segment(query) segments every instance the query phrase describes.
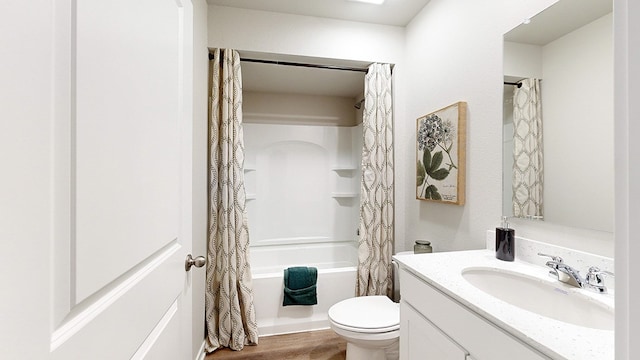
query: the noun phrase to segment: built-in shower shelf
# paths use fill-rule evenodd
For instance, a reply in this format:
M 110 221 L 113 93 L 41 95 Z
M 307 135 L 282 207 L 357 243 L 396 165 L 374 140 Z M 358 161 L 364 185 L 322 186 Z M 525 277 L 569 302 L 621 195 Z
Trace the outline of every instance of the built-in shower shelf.
M 339 172 L 343 171 L 345 172 L 350 171 L 348 172 L 358 170 L 353 166 L 336 166 L 331 169 L 333 171 Z
M 256 169 L 252 167 L 244 167 L 243 170 L 245 172 L 256 171 Z
M 336 192 L 334 192 L 330 195 L 334 198 L 354 198 L 359 196 L 359 194 L 357 193 Z
M 245 199 L 248 200 L 256 200 L 256 194 L 252 193 L 246 193 L 246 195 Z

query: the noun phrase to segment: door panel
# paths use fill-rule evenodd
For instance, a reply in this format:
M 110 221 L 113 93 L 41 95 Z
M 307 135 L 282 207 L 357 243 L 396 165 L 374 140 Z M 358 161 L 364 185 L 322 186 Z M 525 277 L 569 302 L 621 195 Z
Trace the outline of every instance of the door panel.
M 94 359 L 182 359 L 191 353 L 191 333 L 182 330 L 191 328 L 190 273 L 184 273 L 184 260 L 191 247 L 191 122 L 192 54 L 190 32 L 192 15 L 190 2 L 171 0 L 142 0 L 84 1 L 61 0 L 55 2 L 54 122 L 53 147 L 54 226 L 51 288 L 52 328 L 50 342 L 50 359 L 76 359 L 90 357 Z
M 178 309 L 181 305 L 175 302 L 137 351 L 131 359 L 134 360 L 142 359 L 165 360 L 171 360 L 180 359 L 185 356 L 176 347 L 171 345 L 174 339 L 179 338 L 181 329 Z
M 54 359 L 68 359 L 83 358 L 83 354 L 91 354 L 91 359 L 130 359 L 165 316 L 176 317 L 177 296 L 176 283 L 179 290 L 184 276 L 178 269 L 183 265 L 179 260 L 180 246 L 174 243 L 141 267 L 137 269 L 121 283 L 112 289 L 89 298 L 81 304 L 74 307 L 70 314 L 70 319 L 53 333 L 51 346 Z M 180 336 L 170 338 L 167 343 L 161 345 L 179 349 Z M 159 337 L 152 337 L 153 341 Z
M 163 246 L 178 238 L 179 190 L 179 147 L 180 93 L 181 11 L 174 0 L 120 0 L 114 1 L 84 0 L 77 3 L 75 95 L 75 120 L 73 125 L 75 148 L 72 154 L 75 158 L 75 240 L 75 301 L 80 302 L 132 268 Z

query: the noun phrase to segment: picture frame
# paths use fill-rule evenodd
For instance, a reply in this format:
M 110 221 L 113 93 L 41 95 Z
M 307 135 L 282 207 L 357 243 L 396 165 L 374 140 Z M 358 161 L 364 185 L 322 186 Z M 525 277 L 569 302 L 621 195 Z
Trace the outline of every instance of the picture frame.
M 466 134 L 467 103 L 461 101 L 420 117 L 416 121 L 416 199 L 458 205 L 465 205 Z

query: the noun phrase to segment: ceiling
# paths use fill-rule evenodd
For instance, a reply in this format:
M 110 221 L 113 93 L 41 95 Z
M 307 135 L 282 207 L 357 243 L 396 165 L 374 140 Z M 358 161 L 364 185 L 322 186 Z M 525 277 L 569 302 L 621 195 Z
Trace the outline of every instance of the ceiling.
M 311 16 L 387 25 L 400 26 L 406 26 L 413 18 L 430 0 L 387 0 L 381 5 L 375 5 L 345 0 L 207 0 L 208 4 L 265 11 Z
M 523 24 L 505 34 L 505 40 L 508 41 L 542 46 L 607 14 L 611 13 L 613 9 L 613 0 L 561 0 L 532 18 L 529 24 Z

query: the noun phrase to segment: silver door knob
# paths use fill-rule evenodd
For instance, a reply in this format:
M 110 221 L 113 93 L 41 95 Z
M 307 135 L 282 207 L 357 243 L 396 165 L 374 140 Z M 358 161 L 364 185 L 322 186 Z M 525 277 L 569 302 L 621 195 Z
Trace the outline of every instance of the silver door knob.
M 185 271 L 190 271 L 191 267 L 194 266 L 199 268 L 204 266 L 206 262 L 206 260 L 203 256 L 199 256 L 195 258 L 193 258 L 191 254 L 188 254 L 186 259 L 185 262 Z

